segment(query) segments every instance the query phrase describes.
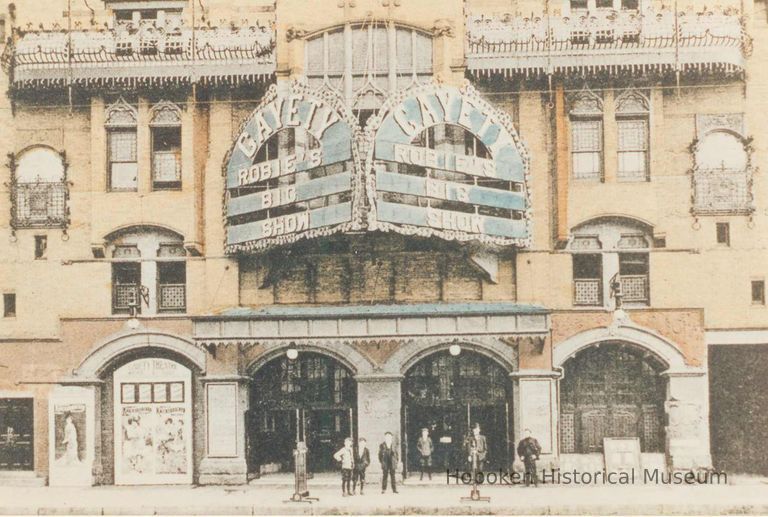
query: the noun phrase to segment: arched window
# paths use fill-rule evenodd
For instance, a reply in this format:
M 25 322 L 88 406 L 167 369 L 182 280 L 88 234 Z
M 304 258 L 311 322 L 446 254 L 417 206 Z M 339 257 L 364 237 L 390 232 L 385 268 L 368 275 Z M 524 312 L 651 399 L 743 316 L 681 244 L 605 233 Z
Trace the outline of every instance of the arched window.
M 138 186 L 137 133 L 138 110 L 121 98 L 106 109 L 105 127 L 107 132 L 107 155 L 108 191 L 136 191 Z
M 573 260 L 573 303 L 577 306 L 603 306 L 612 298 L 620 298 L 623 303 L 638 305 L 649 305 L 649 249 L 653 241 L 652 230 L 648 225 L 632 219 L 619 217 L 605 217 L 592 220 L 573 229 L 569 245 Z M 616 280 L 621 288 L 617 290 L 610 284 L 612 279 Z
M 107 239 L 107 256 L 112 257 L 112 310 L 113 314 L 160 313 L 173 313 L 184 312 L 186 307 L 186 254 L 183 244 L 183 237 L 172 231 L 156 227 L 131 227 L 113 233 Z
M 349 24 L 312 35 L 306 42 L 305 71 L 311 87 L 326 88 L 339 94 L 354 111 L 363 119 L 379 108 L 387 94 L 430 79 L 432 75 L 432 37 L 426 33 L 416 29 L 383 22 Z
M 618 157 L 617 180 L 622 181 L 647 181 L 649 177 L 648 159 L 649 139 L 649 118 L 650 108 L 648 99 L 638 90 L 628 90 L 617 97 L 615 103 L 616 122 L 618 134 L 618 146 L 617 151 Z
M 66 180 L 66 165 L 62 154 L 46 146 L 38 145 L 27 148 L 16 157 L 13 181 L 13 214 L 12 227 L 17 228 L 54 228 L 65 227 L 68 221 L 66 203 L 68 196 Z
M 751 171 L 748 141 L 740 135 L 732 131 L 723 129 L 715 129 L 703 135 L 693 148 L 695 165 L 693 178 L 694 184 L 694 213 L 747 213 L 752 212 Z
M 571 162 L 573 178 L 579 180 L 601 180 L 603 176 L 603 102 L 601 98 L 589 89 L 585 88 L 569 98 L 569 112 L 571 131 Z
M 181 109 L 177 105 L 167 101 L 162 101 L 152 107 L 150 122 L 152 153 L 151 159 L 152 181 L 153 190 L 172 190 L 181 188 Z

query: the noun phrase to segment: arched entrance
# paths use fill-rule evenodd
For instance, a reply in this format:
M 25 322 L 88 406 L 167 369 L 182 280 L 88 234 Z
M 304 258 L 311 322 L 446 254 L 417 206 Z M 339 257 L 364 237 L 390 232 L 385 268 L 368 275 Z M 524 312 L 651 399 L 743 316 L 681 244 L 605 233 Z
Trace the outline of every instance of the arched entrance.
M 650 354 L 636 346 L 620 342 L 605 342 L 580 350 L 563 364 L 564 376 L 560 383 L 560 423 L 561 453 L 603 453 L 603 438 L 639 438 L 642 452 L 664 452 L 664 403 L 666 396 L 666 378 L 661 375 L 666 366 L 654 355 Z
M 415 363 L 406 373 L 403 383 L 403 419 L 404 453 L 407 459 L 406 470 L 418 470 L 419 457 L 416 445 L 422 428 L 428 428 L 434 444 L 433 465 L 436 469 L 451 468 L 463 468 L 466 464 L 464 442 L 473 423 L 478 422 L 488 442 L 488 457 L 486 463 L 487 468 L 507 467 L 511 460 L 512 389 L 509 374 L 499 363 L 477 352 L 464 349 L 456 356 L 445 350 L 427 356 Z
M 355 436 L 356 406 L 356 384 L 350 369 L 332 357 L 312 352 L 301 352 L 295 360 L 282 355 L 269 361 L 254 372 L 248 416 L 248 438 L 247 453 L 249 473 L 258 475 L 274 472 L 289 471 L 293 470 L 293 451 L 298 440 L 305 441 L 309 450 L 308 465 L 310 472 L 320 472 L 334 469 L 333 453 L 343 444 L 344 437 Z

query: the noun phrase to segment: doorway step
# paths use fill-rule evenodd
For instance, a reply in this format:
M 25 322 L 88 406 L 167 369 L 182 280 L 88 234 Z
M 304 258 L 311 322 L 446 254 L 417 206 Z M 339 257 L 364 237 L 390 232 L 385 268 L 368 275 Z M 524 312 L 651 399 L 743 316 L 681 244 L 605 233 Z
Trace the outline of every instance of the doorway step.
M 39 487 L 46 486 L 47 482 L 47 477 L 38 477 L 34 471 L 0 471 L 0 486 L 27 487 Z

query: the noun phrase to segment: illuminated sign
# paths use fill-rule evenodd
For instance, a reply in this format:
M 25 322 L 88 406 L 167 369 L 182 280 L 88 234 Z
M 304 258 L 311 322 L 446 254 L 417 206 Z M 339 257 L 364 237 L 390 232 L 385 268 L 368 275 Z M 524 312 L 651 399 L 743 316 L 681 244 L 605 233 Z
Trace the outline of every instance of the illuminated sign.
M 527 245 L 529 236 L 529 203 L 527 187 L 528 162 L 525 151 L 508 116 L 485 101 L 469 86 L 461 89 L 433 84 L 410 90 L 387 102 L 374 122 L 375 136 L 367 170 L 374 172 L 367 182 L 368 200 L 373 212 L 369 219 L 372 227 L 404 233 L 507 245 Z
M 282 92 L 273 86 L 242 127 L 228 156 L 225 167 L 227 194 L 227 252 L 261 249 L 315 234 L 325 234 L 346 229 L 353 224 L 352 192 L 356 169 L 356 151 L 353 147 L 355 120 L 335 98 L 320 94 L 299 83 L 295 83 Z

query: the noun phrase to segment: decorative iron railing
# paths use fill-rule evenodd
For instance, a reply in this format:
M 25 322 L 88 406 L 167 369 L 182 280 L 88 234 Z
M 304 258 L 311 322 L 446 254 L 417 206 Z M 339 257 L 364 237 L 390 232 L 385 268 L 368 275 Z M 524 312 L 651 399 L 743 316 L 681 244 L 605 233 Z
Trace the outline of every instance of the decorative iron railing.
M 141 308 L 140 297 L 140 285 L 136 284 L 114 284 L 112 291 L 112 304 L 113 312 L 118 313 L 129 312 L 133 306 L 139 313 Z
M 186 288 L 185 284 L 160 284 L 158 287 L 158 311 L 163 312 L 183 312 L 186 307 Z
M 115 84 L 185 82 L 199 81 L 203 83 L 238 82 L 271 75 L 275 71 L 274 33 L 265 27 L 223 28 L 159 28 L 152 25 L 137 26 L 120 26 L 113 30 L 16 31 L 12 51 L 6 59 L 13 70 L 14 87 L 79 85 L 84 86 L 106 83 Z
M 32 228 L 66 228 L 69 220 L 67 205 L 68 193 L 67 182 L 14 182 L 11 189 L 12 203 L 12 214 L 11 225 L 13 229 Z
M 602 305 L 602 283 L 601 279 L 574 279 L 574 305 L 583 306 L 598 306 Z
M 723 168 L 715 169 L 694 169 L 693 174 L 694 191 L 693 196 L 693 213 L 698 214 L 747 214 L 752 213 L 754 209 L 751 191 L 752 175 L 752 170 L 748 167 L 740 170 Z
M 622 295 L 622 301 L 629 303 L 649 303 L 648 275 L 621 275 L 620 279 Z
M 586 69 L 594 71 L 644 70 L 662 72 L 670 70 L 707 70 L 742 71 L 744 58 L 751 53 L 752 40 L 746 33 L 740 14 L 734 10 L 677 13 L 664 9 L 657 11 L 601 10 L 575 11 L 569 16 L 547 16 L 527 17 L 507 15 L 500 17 L 470 16 L 467 20 L 467 46 L 468 68 L 473 71 L 503 71 L 516 74 L 561 73 L 573 72 L 580 74 Z

